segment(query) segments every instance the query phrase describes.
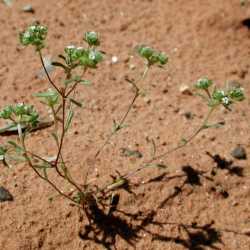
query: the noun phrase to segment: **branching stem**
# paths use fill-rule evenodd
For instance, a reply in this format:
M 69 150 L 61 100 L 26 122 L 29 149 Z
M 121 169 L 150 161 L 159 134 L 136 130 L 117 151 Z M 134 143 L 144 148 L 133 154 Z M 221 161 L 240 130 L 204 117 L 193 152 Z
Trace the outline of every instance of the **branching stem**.
M 132 85 L 135 90 L 135 94 L 131 102 L 128 107 L 128 108 L 122 117 L 119 123 L 115 124 L 115 128 L 113 130 L 108 136 L 102 145 L 96 153 L 95 156 L 95 158 L 97 158 L 106 145 L 109 143 L 113 136 L 117 134 L 119 130 L 120 130 L 123 128 L 128 115 L 129 115 L 133 106 L 140 94 L 140 90 L 138 86 L 137 85 L 139 82 L 144 80 L 147 74 L 150 67 L 149 65 L 146 65 L 142 75 L 135 81 L 128 80 L 129 83 L 132 84 Z

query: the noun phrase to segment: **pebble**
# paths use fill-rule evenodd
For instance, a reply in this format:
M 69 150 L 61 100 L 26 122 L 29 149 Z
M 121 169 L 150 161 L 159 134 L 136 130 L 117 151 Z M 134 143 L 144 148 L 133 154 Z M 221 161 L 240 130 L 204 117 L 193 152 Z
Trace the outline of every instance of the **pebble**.
M 234 149 L 231 153 L 232 156 L 237 159 L 243 160 L 247 159 L 246 151 L 245 150 L 242 146 L 238 145 L 238 146 L 234 148 Z
M 1 186 L 0 189 L 0 202 L 9 201 L 13 201 L 13 197 L 12 195 L 8 190 Z
M 243 230 L 243 234 L 250 236 L 250 228 L 247 228 Z
M 192 95 L 192 93 L 188 85 L 181 85 L 179 89 L 180 92 L 185 95 Z
M 194 116 L 192 112 L 188 111 L 186 112 L 183 113 L 183 114 L 185 118 L 189 120 L 194 118 Z
M 34 14 L 35 12 L 35 11 L 31 4 L 28 4 L 26 5 L 21 9 L 25 12 Z
M 112 56 L 111 60 L 112 64 L 116 64 L 118 61 L 118 57 L 116 56 Z
M 129 67 L 129 69 L 133 70 L 137 67 L 133 64 L 130 64 Z

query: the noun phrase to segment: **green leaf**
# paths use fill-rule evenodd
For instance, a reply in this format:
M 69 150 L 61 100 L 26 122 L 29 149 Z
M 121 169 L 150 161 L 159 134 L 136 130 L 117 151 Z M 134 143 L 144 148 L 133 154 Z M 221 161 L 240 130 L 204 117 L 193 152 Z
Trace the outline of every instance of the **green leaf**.
M 65 61 L 66 61 L 66 57 L 61 54 L 59 54 L 58 57 L 64 60 Z
M 51 167 L 51 165 L 45 162 L 42 164 L 38 164 L 33 166 L 37 169 L 41 169 L 43 172 L 45 178 L 48 179 L 47 169 L 50 169 Z
M 70 109 L 68 113 L 67 120 L 66 118 L 65 132 L 69 129 L 70 125 L 71 125 L 74 114 L 73 110 Z
M 66 66 L 63 64 L 59 62 L 55 62 L 57 61 L 50 63 L 54 66 L 64 68 L 62 69 L 67 70 L 67 66 Z
M 77 75 L 73 77 L 73 79 L 74 81 L 84 85 L 89 85 L 92 83 L 88 80 L 81 79 L 81 76 Z
M 64 85 L 67 86 L 76 80 L 72 79 L 67 79 L 65 80 L 64 81 Z
M 56 92 L 52 91 L 47 91 L 45 92 L 37 93 L 33 94 L 33 96 L 38 97 L 44 97 L 42 98 L 50 97 L 54 97 Z
M 168 167 L 166 165 L 159 163 L 153 163 L 155 164 L 150 164 L 146 165 L 146 167 L 151 168 L 151 167 L 154 168 L 166 169 Z
M 46 101 L 41 101 L 41 102 L 50 107 L 52 107 L 56 105 L 56 103 L 57 105 L 59 100 L 59 96 L 58 92 L 51 89 L 47 90 L 49 91 L 33 94 L 33 95 L 40 98 L 44 98 L 45 100 Z
M 187 144 L 188 143 L 187 139 L 183 138 L 181 138 L 180 142 L 180 146 L 183 146 Z
M 83 107 L 83 104 L 79 102 L 72 98 L 70 98 L 70 101 L 74 104 L 79 107 Z
M 42 169 L 46 168 L 47 169 L 52 167 L 48 164 L 43 164 L 45 165 L 34 165 L 34 167 L 38 169 Z
M 120 149 L 121 151 L 121 155 L 125 157 L 129 157 L 142 158 L 143 156 L 141 152 L 137 150 L 131 150 L 128 148 L 122 148 Z
M 58 147 L 59 147 L 59 139 L 56 133 L 52 132 L 54 133 L 51 133 L 51 134 L 55 141 Z
M 91 81 L 87 80 L 81 80 L 77 82 L 81 83 L 79 84 L 86 85 L 91 85 Z
M 12 146 L 13 146 L 17 153 L 18 152 L 22 152 L 25 150 L 15 142 L 13 141 L 8 141 L 8 143 Z
M 78 75 L 77 75 L 75 76 L 70 79 L 65 80 L 64 83 L 66 86 L 74 82 L 74 83 L 78 83 L 84 85 L 89 85 L 92 83 L 88 80 L 80 79 L 82 78 Z
M 204 125 L 204 129 L 213 128 L 220 128 L 224 126 L 225 125 L 221 122 L 213 124 L 208 124 Z
M 15 155 L 11 154 L 13 155 L 8 155 L 8 159 L 16 162 L 24 162 L 28 160 L 24 157 Z

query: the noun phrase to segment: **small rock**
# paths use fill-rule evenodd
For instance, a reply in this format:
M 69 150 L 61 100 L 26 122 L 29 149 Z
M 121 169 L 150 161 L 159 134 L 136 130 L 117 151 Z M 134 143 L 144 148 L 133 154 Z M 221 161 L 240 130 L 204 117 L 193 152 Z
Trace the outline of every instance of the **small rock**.
M 124 31 L 128 29 L 129 24 L 127 23 L 125 23 L 120 26 L 120 31 Z
M 216 140 L 216 136 L 213 136 L 209 138 L 211 142 L 212 141 L 215 141 Z
M 0 202 L 9 201 L 13 201 L 13 197 L 8 190 L 1 186 L 0 189 Z
M 238 145 L 231 153 L 232 156 L 237 159 L 243 160 L 247 159 L 246 151 L 245 150 L 242 146 Z
M 250 228 L 247 228 L 243 230 L 243 234 L 250 236 Z
M 112 64 L 116 64 L 118 61 L 118 57 L 116 56 L 112 56 L 111 61 Z
M 176 108 L 172 111 L 175 113 L 179 113 L 180 109 L 181 108 Z
M 192 93 L 188 85 L 181 85 L 179 89 L 180 92 L 185 95 L 192 95 Z
M 233 201 L 232 204 L 232 206 L 238 206 L 240 204 L 236 201 Z
M 32 6 L 31 4 L 28 4 L 26 5 L 21 9 L 25 12 L 34 14 L 35 12 L 35 11 Z
M 137 67 L 133 64 L 130 64 L 129 67 L 132 71 L 133 70 Z
M 194 118 L 194 116 L 192 112 L 188 111 L 186 112 L 183 113 L 183 114 L 185 118 L 189 120 Z

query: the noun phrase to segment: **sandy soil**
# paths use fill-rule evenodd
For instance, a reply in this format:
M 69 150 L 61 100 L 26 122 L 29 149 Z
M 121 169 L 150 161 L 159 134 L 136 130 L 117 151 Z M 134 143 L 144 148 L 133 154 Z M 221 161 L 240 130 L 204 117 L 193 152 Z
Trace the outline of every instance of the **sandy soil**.
M 26 13 L 21 10 L 28 1 L 15 0 L 10 8 L 0 1 L 0 77 L 1 107 L 9 103 L 22 102 L 32 103 L 45 115 L 46 111 L 32 93 L 48 89 L 48 81 L 37 77 L 41 66 L 32 49 L 23 49 L 18 43 L 18 33 L 28 25 L 37 20 L 49 27 L 48 44 L 44 54 L 53 58 L 68 44 L 80 44 L 83 32 L 93 30 L 100 32 L 102 39 L 102 48 L 106 53 L 106 59 L 100 66 L 99 70 L 90 72 L 87 77 L 93 82 L 92 86 L 78 88 L 77 97 L 85 102 L 85 107 L 77 111 L 77 116 L 67 138 L 63 153 L 72 166 L 72 174 L 79 179 L 86 173 L 87 160 L 93 156 L 111 130 L 113 119 L 119 119 L 128 106 L 133 94 L 132 90 L 125 80 L 126 76 L 134 77 L 141 71 L 142 63 L 131 56 L 132 48 L 139 43 L 149 44 L 169 54 L 169 63 L 165 70 L 154 68 L 141 86 L 147 92 L 146 96 L 138 99 L 127 121 L 129 127 L 121 131 L 102 152 L 95 163 L 95 169 L 89 177 L 101 184 L 111 180 L 110 176 L 117 170 L 123 173 L 135 168 L 143 161 L 150 158 L 147 137 L 155 140 L 158 152 L 163 152 L 177 144 L 181 137 L 190 135 L 201 123 L 207 109 L 198 97 L 180 94 L 179 87 L 184 84 L 191 86 L 199 77 L 208 76 L 221 87 L 228 81 L 238 81 L 245 88 L 246 96 L 250 96 L 250 29 L 241 22 L 250 16 L 250 3 L 242 7 L 239 0 L 125 0 L 121 1 L 113 0 L 70 0 L 30 1 L 36 13 Z M 213 118 L 214 121 L 222 121 L 226 124 L 221 129 L 211 129 L 201 134 L 188 146 L 163 160 L 168 167 L 167 171 L 150 169 L 133 177 L 131 181 L 140 185 L 133 189 L 134 195 L 120 190 L 120 202 L 118 208 L 126 213 L 115 212 L 108 229 L 104 228 L 105 233 L 99 243 L 91 232 L 88 240 L 79 238 L 79 232 L 84 233 L 87 218 L 80 219 L 78 209 L 69 205 L 68 201 L 56 195 L 53 189 L 41 180 L 23 163 L 8 170 L 1 165 L 0 185 L 8 189 L 14 197 L 14 201 L 0 203 L 0 250 L 33 250 L 37 249 L 54 250 L 105 249 L 162 249 L 181 250 L 185 249 L 200 250 L 206 249 L 237 250 L 250 250 L 250 204 L 250 171 L 249 160 L 236 160 L 229 154 L 239 143 L 250 153 L 249 101 L 248 97 L 230 112 L 220 109 Z M 32 133 L 28 146 L 40 154 L 53 156 L 54 146 L 49 135 L 50 129 Z M 125 157 L 121 155 L 121 147 L 140 151 L 144 156 L 140 159 Z M 192 182 L 185 173 L 185 165 L 199 171 L 196 181 Z M 226 161 L 227 169 L 223 169 L 205 152 L 209 152 L 213 156 L 217 154 Z M 118 63 L 110 64 L 112 56 L 118 56 Z M 185 116 L 185 112 L 192 112 L 193 118 L 188 120 Z M 60 77 L 60 73 L 56 72 L 52 76 L 55 80 Z M 239 171 L 229 171 L 233 166 L 238 166 Z M 68 186 L 60 183 L 65 192 Z M 7 138 L 0 137 L 0 144 Z M 216 173 L 211 175 L 213 169 Z

